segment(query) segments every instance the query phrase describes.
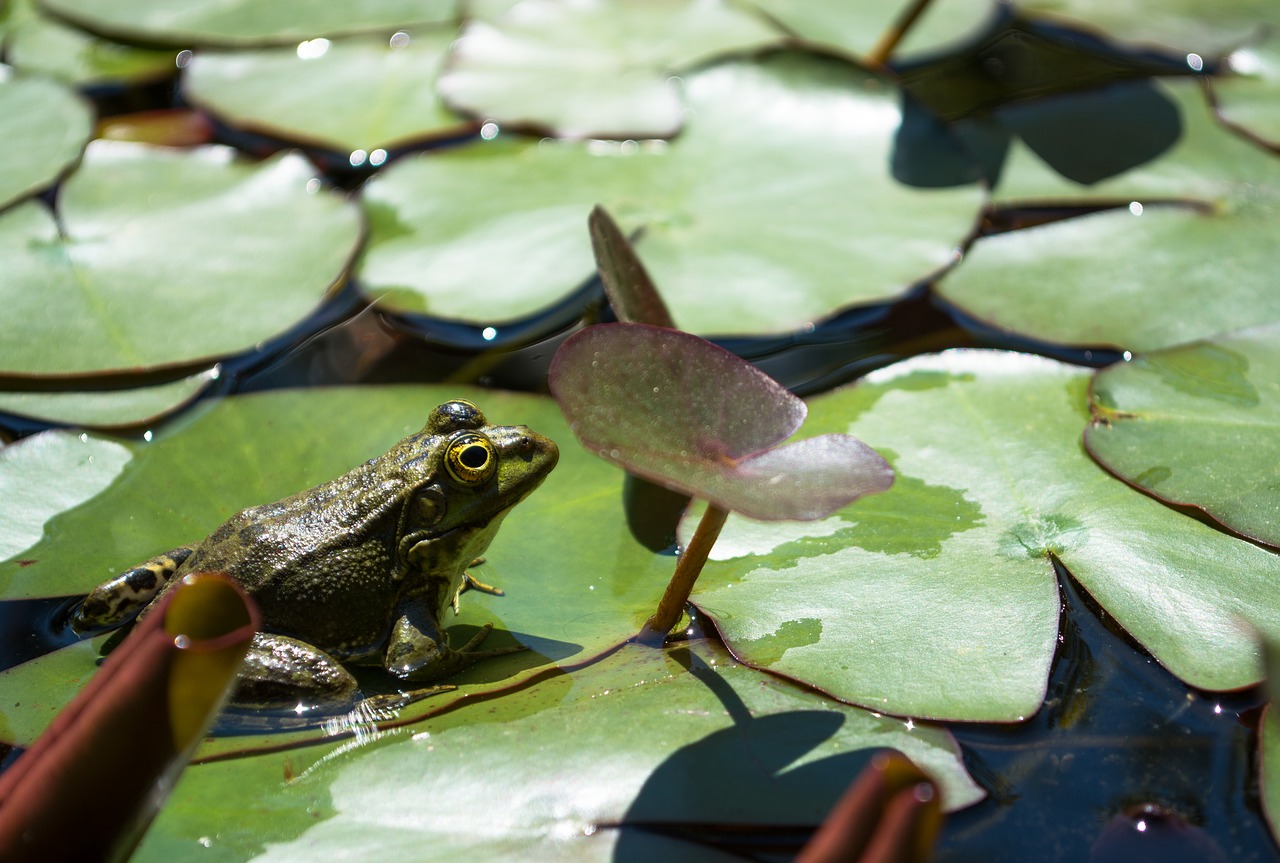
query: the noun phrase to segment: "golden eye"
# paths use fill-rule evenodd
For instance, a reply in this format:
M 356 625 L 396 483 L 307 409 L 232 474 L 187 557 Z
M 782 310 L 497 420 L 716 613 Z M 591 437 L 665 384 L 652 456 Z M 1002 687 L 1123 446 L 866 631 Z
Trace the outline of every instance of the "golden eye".
M 477 433 L 466 433 L 459 436 L 449 443 L 445 459 L 446 468 L 453 478 L 464 485 L 473 486 L 482 484 L 492 477 L 497 468 L 497 457 L 493 445 L 489 439 Z

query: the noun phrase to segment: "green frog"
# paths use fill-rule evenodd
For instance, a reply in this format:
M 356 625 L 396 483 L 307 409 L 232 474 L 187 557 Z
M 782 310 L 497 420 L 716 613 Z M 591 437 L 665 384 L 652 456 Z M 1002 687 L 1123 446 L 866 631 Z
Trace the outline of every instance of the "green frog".
M 360 705 L 358 681 L 342 663 L 379 666 L 404 681 L 428 682 L 447 677 L 479 659 L 520 650 L 521 646 L 479 650 L 492 625 L 487 624 L 461 647 L 451 647 L 443 621 L 448 610 L 456 612 L 460 594 L 469 589 L 502 595 L 466 572 L 490 544 L 506 514 L 538 486 L 558 462 L 556 443 L 524 426 L 491 426 L 475 404 L 457 399 L 434 408 L 423 430 L 341 477 L 282 500 L 240 511 L 199 544 L 169 551 L 96 587 L 73 613 L 72 625 L 82 632 L 117 627 L 145 614 L 188 573 L 220 570 L 238 582 L 259 606 L 263 629 L 254 639 L 231 696 L 231 706 L 332 713 Z M 448 687 L 428 687 L 400 694 L 397 705 Z

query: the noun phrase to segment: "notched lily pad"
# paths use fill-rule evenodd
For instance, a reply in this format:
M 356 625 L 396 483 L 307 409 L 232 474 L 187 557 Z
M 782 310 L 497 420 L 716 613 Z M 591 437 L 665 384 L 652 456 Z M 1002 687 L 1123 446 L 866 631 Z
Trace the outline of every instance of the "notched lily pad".
M 1280 325 L 1270 325 L 1134 357 L 1133 361 L 1108 368 L 1097 374 L 1090 393 L 1094 418 L 1084 437 L 1091 454 L 1117 475 L 1158 497 L 1179 504 L 1199 507 L 1233 530 L 1272 545 L 1280 545 L 1280 486 L 1274 468 L 1280 460 Z
M 674 136 L 682 124 L 684 111 L 673 74 L 723 55 L 746 52 L 781 43 L 782 34 L 756 16 L 717 0 L 622 0 L 572 3 L 559 0 L 522 0 L 497 21 L 473 20 L 467 25 L 452 52 L 447 72 L 440 77 L 439 92 L 450 104 L 473 115 L 507 125 L 577 138 L 654 138 Z
M 1057 638 L 1059 599 L 1052 557 L 1059 560 L 1096 601 L 1163 664 L 1194 687 L 1228 690 L 1253 684 L 1263 674 L 1257 644 L 1241 619 L 1267 632 L 1280 632 L 1280 560 L 1257 546 L 1212 529 L 1126 486 L 1097 465 L 1080 445 L 1080 432 L 1088 420 L 1087 370 L 1010 352 L 951 351 L 890 366 L 853 387 L 811 399 L 807 429 L 848 432 L 887 450 L 899 479 L 891 490 L 857 502 L 827 519 L 786 529 L 731 516 L 692 597 L 715 621 L 735 653 L 747 661 L 800 679 L 842 699 L 892 713 L 966 720 L 1013 721 L 1039 708 Z M 799 625 L 810 618 L 822 621 L 816 642 L 813 628 Z
M 91 134 L 92 113 L 88 105 L 72 91 L 57 83 L 39 78 L 9 77 L 0 65 L 0 211 L 20 199 L 49 186 L 78 159 Z M 8 314 L 5 319 L 12 320 L 14 315 Z
M 80 168 L 61 188 L 56 218 L 41 202 L 26 202 L 0 215 L 0 246 L 6 265 L 0 276 L 0 299 L 8 311 L 0 322 L 0 371 L 15 375 L 58 375 L 187 363 L 245 350 L 301 321 L 343 275 L 362 232 L 356 209 L 340 197 L 320 190 L 311 167 L 298 155 L 282 155 L 258 164 L 237 163 L 223 147 L 180 151 L 100 140 L 90 147 Z
M 217 843 L 234 855 L 258 854 L 276 863 L 341 853 L 361 860 L 416 859 L 429 847 L 432 856 L 467 856 L 490 860 L 610 860 L 719 861 L 739 858 L 708 846 L 620 825 L 761 824 L 816 826 L 874 752 L 890 747 L 900 750 L 938 783 L 946 810 L 975 803 L 983 794 L 968 776 L 947 732 L 849 708 L 733 663 L 724 653 L 699 640 L 683 648 L 659 652 L 631 645 L 589 667 L 431 719 L 396 734 L 372 735 L 359 747 L 268 754 L 254 759 L 200 766 L 188 772 L 134 860 L 167 860 L 193 850 L 218 818 Z M 209 813 L 209 800 L 226 800 L 240 787 L 256 788 L 255 812 L 224 820 Z M 495 776 L 507 790 L 501 807 L 492 806 Z M 301 775 L 291 781 L 280 780 L 285 760 Z
M 639 324 L 606 324 L 589 328 L 569 338 L 556 353 L 549 375 L 550 387 L 580 441 L 601 456 L 667 488 L 709 500 L 723 508 L 762 519 L 819 519 L 862 495 L 885 490 L 894 480 L 888 464 L 872 449 L 849 435 L 824 435 L 777 446 L 801 426 L 806 410 L 803 402 L 752 365 L 698 337 L 675 330 Z
M 626 233 L 644 228 L 636 249 L 682 328 L 699 333 L 772 333 L 794 330 L 847 305 L 898 297 L 910 285 L 953 261 L 954 248 L 974 225 L 984 195 L 979 187 L 919 191 L 894 182 L 885 169 L 899 114 L 890 85 L 845 62 L 785 51 L 755 63 L 727 62 L 687 75 L 684 81 L 693 116 L 672 143 L 515 141 L 507 137 L 397 162 L 367 185 L 362 202 L 371 216 L 370 242 L 357 273 L 363 286 L 388 308 L 497 326 L 546 308 L 588 280 L 595 271 L 585 219 L 596 204 L 607 208 Z
M 322 147 L 345 154 L 359 150 L 367 153 L 428 139 L 461 135 L 474 126 L 445 109 L 436 94 L 435 77 L 456 32 L 451 26 L 397 32 L 394 37 L 356 37 L 339 40 L 313 40 L 300 47 L 230 52 L 198 52 L 184 73 L 183 92 L 193 102 L 217 114 L 230 124 L 276 137 Z

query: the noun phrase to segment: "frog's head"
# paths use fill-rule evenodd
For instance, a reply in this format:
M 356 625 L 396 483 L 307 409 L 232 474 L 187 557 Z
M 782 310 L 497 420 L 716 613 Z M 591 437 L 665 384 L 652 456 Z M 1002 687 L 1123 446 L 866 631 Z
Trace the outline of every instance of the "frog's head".
M 407 496 L 399 533 L 402 556 L 418 543 L 462 527 L 494 530 L 508 511 L 535 490 L 557 463 L 559 450 L 554 442 L 524 426 L 491 426 L 478 408 L 466 400 L 453 400 L 434 408 L 423 430 L 399 444 L 394 462 Z

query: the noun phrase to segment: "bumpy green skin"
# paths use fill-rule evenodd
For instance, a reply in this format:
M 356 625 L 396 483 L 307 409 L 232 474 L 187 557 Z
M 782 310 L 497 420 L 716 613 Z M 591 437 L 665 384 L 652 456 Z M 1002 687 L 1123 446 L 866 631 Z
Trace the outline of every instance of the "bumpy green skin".
M 119 625 L 145 612 L 188 573 L 220 570 L 239 582 L 259 606 L 264 631 L 256 637 L 231 702 L 244 706 L 341 708 L 356 704 L 356 683 L 340 662 L 380 665 L 399 678 L 416 681 L 438 680 L 481 658 L 510 650 L 474 651 L 488 629 L 457 650 L 450 647 L 442 621 L 464 588 L 481 587 L 465 570 L 488 547 L 505 515 L 541 483 L 558 461 L 556 444 L 523 426 L 491 426 L 475 405 L 458 399 L 435 408 L 423 430 L 343 476 L 280 501 L 240 511 L 192 550 L 155 592 L 147 593 L 152 577 L 186 550 L 173 550 L 102 585 L 87 597 L 74 622 L 82 629 Z

